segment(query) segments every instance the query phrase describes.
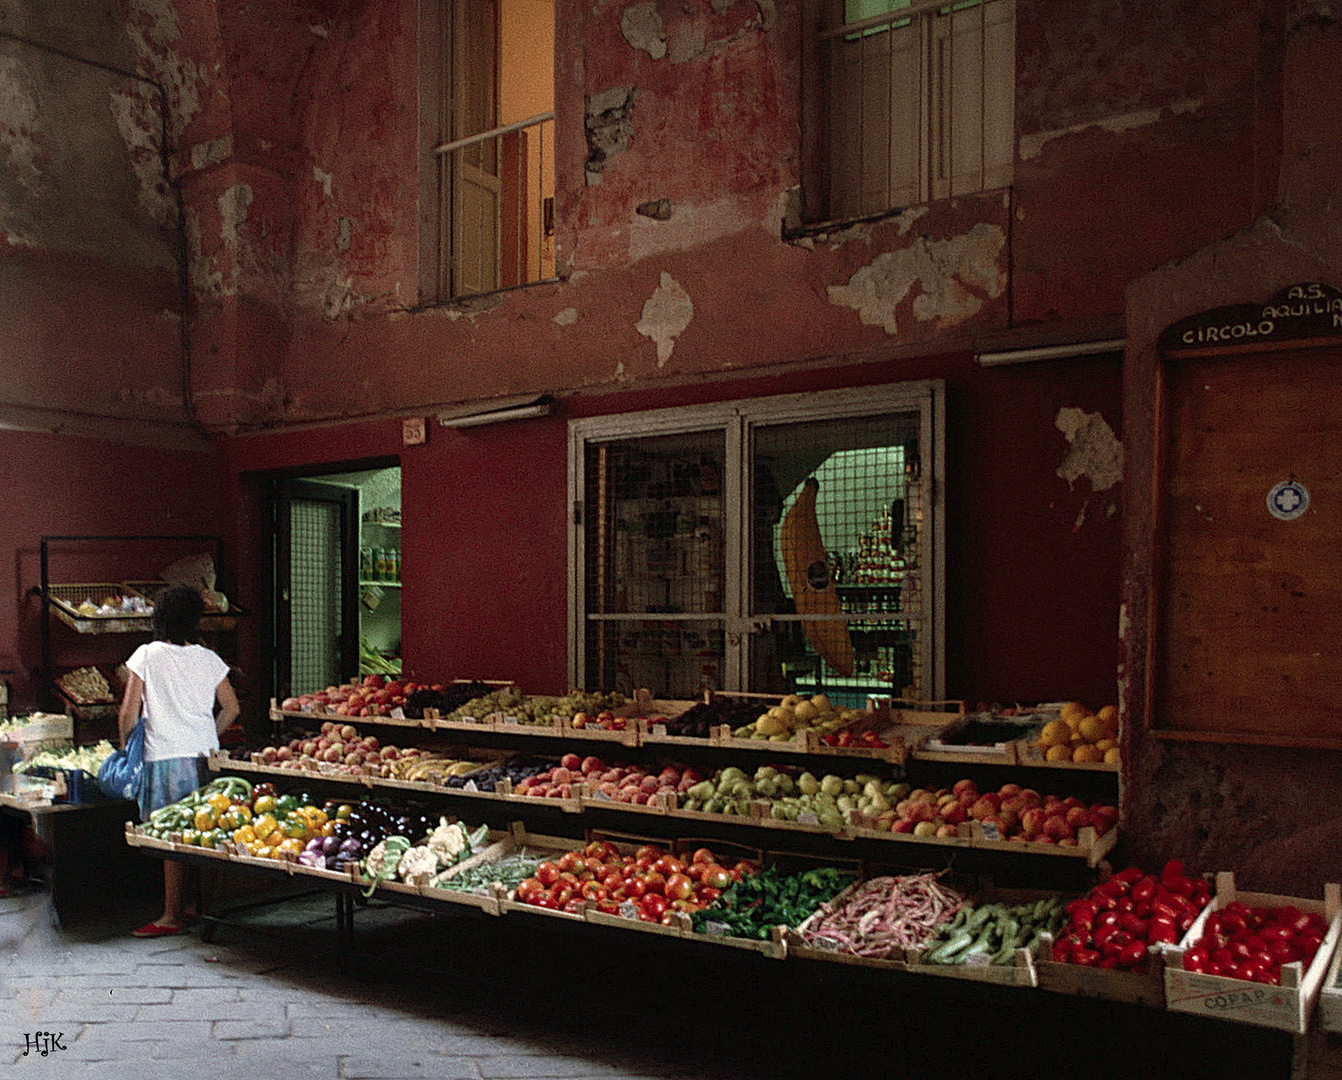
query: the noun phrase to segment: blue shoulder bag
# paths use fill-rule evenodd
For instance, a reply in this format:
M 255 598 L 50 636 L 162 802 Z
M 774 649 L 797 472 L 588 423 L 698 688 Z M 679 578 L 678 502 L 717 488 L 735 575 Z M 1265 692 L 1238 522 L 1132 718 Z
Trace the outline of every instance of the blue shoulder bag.
M 138 796 L 143 772 L 144 736 L 144 719 L 141 715 L 127 739 L 125 748 L 114 751 L 103 763 L 99 769 L 97 777 L 99 787 L 105 795 L 113 798 L 135 800 Z

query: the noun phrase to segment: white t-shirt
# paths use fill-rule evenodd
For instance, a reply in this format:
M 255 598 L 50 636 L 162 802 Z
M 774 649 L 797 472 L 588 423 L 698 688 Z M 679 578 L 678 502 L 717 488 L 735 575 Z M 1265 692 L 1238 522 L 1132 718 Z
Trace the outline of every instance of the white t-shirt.
M 162 641 L 154 641 L 138 647 L 127 661 L 127 668 L 145 682 L 143 712 L 146 717 L 144 760 L 161 760 L 206 754 L 219 747 L 214 711 L 217 687 L 228 674 L 229 667 L 215 652 L 201 645 L 179 645 Z

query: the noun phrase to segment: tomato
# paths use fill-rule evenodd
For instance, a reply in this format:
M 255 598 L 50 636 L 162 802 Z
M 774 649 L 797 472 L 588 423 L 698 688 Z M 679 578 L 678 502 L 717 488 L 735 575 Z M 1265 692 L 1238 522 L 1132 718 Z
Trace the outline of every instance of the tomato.
M 646 884 L 642 877 L 633 877 L 625 882 L 624 889 L 626 896 L 632 899 L 638 899 L 645 895 L 646 891 Z
M 558 866 L 561 872 L 574 872 L 580 867 L 585 867 L 584 857 L 576 852 L 569 851 L 563 854 L 558 861 Z
M 667 898 L 673 901 L 689 900 L 694 894 L 694 885 L 690 878 L 683 873 L 672 873 L 666 880 L 664 889 Z
M 734 880 L 732 873 L 722 866 L 711 864 L 704 872 L 701 881 L 704 886 L 708 886 L 720 891 L 726 889 Z
M 1118 966 L 1122 968 L 1133 968 L 1145 959 L 1147 946 L 1145 942 L 1138 940 L 1127 945 L 1117 954 Z
M 597 910 L 609 915 L 619 915 L 619 903 L 611 899 L 605 899 L 597 902 Z
M 560 870 L 557 864 L 551 861 L 539 863 L 535 871 L 535 877 L 540 884 L 547 889 L 554 885 L 559 880 Z
M 635 861 L 649 860 L 649 866 L 665 853 L 664 849 L 654 845 L 642 845 L 636 849 L 635 856 Z
M 606 860 L 619 854 L 613 845 L 603 841 L 593 840 L 584 847 L 582 852 L 585 857 Z
M 685 863 L 673 856 L 668 854 L 660 857 L 654 865 L 654 869 L 669 879 L 672 875 L 682 874 L 685 868 Z
M 680 913 L 676 911 L 667 910 L 661 917 L 660 921 L 662 925 L 670 927 L 679 925 L 680 919 Z
M 595 881 L 586 881 L 581 887 L 581 894 L 582 898 L 587 900 L 598 901 L 606 899 L 607 895 L 607 891 L 603 885 Z
M 1193 972 L 1205 972 L 1210 959 L 1206 949 L 1195 945 L 1185 953 L 1183 960 L 1184 969 Z
M 252 789 L 252 794 L 253 798 L 260 796 L 269 796 L 273 797 L 276 793 L 273 784 L 267 782 L 263 782 L 254 785 Z
M 560 881 L 551 888 L 549 894 L 549 898 L 553 901 L 555 908 L 562 908 L 564 904 L 573 898 L 573 888 L 569 883 Z
M 704 846 L 692 852 L 691 863 L 717 863 L 716 857 L 712 851 Z
M 698 903 L 702 906 L 708 906 L 715 902 L 721 895 L 721 890 L 705 884 L 698 887 L 695 892 L 695 897 Z
M 741 859 L 730 869 L 735 880 L 739 880 L 744 876 L 751 876 L 759 874 L 759 867 L 757 863 L 749 860 Z
M 644 884 L 646 892 L 652 894 L 664 894 L 667 880 L 663 873 L 653 870 L 644 875 Z
M 659 894 L 652 893 L 644 896 L 641 905 L 643 912 L 653 919 L 660 920 L 669 908 L 665 897 Z

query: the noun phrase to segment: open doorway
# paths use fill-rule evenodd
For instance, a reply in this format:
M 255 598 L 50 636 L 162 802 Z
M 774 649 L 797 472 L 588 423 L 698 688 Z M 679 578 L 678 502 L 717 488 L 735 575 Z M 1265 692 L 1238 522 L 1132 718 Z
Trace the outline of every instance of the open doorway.
M 268 484 L 266 593 L 271 598 L 267 655 L 271 658 L 271 693 L 280 699 L 373 673 L 388 675 L 400 672 L 401 602 L 401 505 L 399 465 L 381 464 L 371 467 L 308 475 L 273 477 Z

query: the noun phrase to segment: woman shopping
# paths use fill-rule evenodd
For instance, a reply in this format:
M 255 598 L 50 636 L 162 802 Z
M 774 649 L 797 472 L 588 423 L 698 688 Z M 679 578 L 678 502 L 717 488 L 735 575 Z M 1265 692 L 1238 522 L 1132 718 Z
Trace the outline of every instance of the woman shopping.
M 177 801 L 206 783 L 206 760 L 209 752 L 219 747 L 219 736 L 240 713 L 237 698 L 228 678 L 228 665 L 213 651 L 193 641 L 205 608 L 200 591 L 186 586 L 171 586 L 156 600 L 153 619 L 155 640 L 136 649 L 126 663 L 130 673 L 118 718 L 123 747 L 139 716 L 144 715 L 144 764 L 138 801 L 143 820 L 156 809 Z M 184 912 L 185 865 L 176 860 L 164 859 L 164 906 L 162 916 L 133 931 L 133 937 L 156 937 L 180 934 Z

